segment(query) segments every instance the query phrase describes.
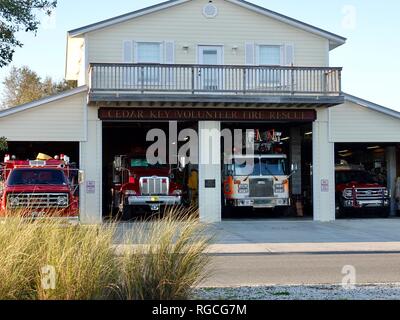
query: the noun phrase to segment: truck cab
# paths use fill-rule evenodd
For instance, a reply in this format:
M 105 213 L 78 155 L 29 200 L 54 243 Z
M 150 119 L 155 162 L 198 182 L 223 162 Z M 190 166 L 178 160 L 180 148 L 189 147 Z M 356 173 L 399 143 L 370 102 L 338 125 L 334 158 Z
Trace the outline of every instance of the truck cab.
M 357 166 L 345 164 L 343 165 L 337 165 L 335 170 L 336 176 L 336 209 L 338 218 L 346 215 L 350 213 L 357 213 L 370 209 L 378 212 L 382 218 L 390 216 L 391 200 L 390 192 L 387 187 L 380 184 L 375 177 L 361 166 Z
M 51 215 L 54 216 L 78 219 L 79 215 L 79 201 L 77 189 L 79 184 L 79 180 L 82 179 L 82 173 L 80 173 L 70 165 L 68 157 L 62 159 L 36 160 L 16 160 L 6 156 L 4 163 L 1 165 L 0 200 L 0 217 L 16 214 L 34 218 L 43 217 Z

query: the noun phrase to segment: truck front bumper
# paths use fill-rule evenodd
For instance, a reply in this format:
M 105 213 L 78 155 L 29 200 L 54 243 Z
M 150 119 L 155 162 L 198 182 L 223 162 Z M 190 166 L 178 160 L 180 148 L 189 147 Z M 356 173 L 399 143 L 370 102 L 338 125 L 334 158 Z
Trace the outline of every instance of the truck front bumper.
M 356 208 L 354 209 L 361 208 L 385 208 L 390 206 L 390 201 L 389 197 L 384 199 L 378 199 L 366 200 L 368 199 L 359 200 L 353 201 L 355 200 L 343 200 L 342 205 L 343 203 L 343 207 L 348 208 Z
M 290 206 L 291 204 L 290 199 L 288 198 L 246 198 L 244 199 L 235 199 L 230 201 L 230 204 L 234 206 L 235 207 L 252 207 L 257 209 L 258 208 L 274 208 L 279 207 Z
M 156 206 L 154 205 L 163 206 L 167 205 L 169 206 L 180 205 L 182 202 L 182 197 L 180 196 L 128 196 L 127 199 L 126 203 L 130 206 Z

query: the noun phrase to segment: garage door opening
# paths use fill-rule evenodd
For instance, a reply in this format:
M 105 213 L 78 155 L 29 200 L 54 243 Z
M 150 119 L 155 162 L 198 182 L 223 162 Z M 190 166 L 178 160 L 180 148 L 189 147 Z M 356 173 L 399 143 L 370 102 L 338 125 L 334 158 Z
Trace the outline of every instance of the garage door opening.
M 396 213 L 395 184 L 398 176 L 397 165 L 397 157 L 399 148 L 397 144 L 377 143 L 339 143 L 335 145 L 336 177 L 336 214 L 338 219 L 343 218 L 386 218 Z
M 254 143 L 255 147 L 253 160 L 254 170 L 244 173 L 246 166 L 245 162 L 248 158 L 243 150 L 244 156 L 235 156 L 231 164 L 223 164 L 221 169 L 223 185 L 221 198 L 223 211 L 222 215 L 223 219 L 247 219 L 292 218 L 311 219 L 313 215 L 312 204 L 312 179 L 311 175 L 312 161 L 312 124 L 295 122 L 285 123 L 260 122 L 244 123 L 231 123 L 225 122 L 221 128 L 232 130 L 241 129 L 244 136 L 244 141 Z M 224 145 L 224 138 L 221 143 Z M 221 155 L 224 157 L 224 150 Z
M 162 214 L 166 208 L 183 206 L 196 208 L 198 196 L 198 166 L 189 164 L 179 156 L 177 151 L 190 140 L 188 137 L 182 140 L 174 132 L 170 132 L 170 122 L 103 122 L 103 215 L 106 221 L 116 219 L 124 221 L 129 221 L 137 219 L 145 219 Z M 148 142 L 148 134 L 152 132 L 165 133 L 165 154 L 159 150 L 154 153 L 152 148 L 155 143 L 163 142 L 153 136 Z M 198 128 L 197 122 L 175 122 L 177 126 L 177 133 L 181 133 L 185 129 L 190 129 L 197 134 Z M 156 156 L 155 161 L 149 161 L 148 153 L 150 149 L 151 154 Z
M 51 157 L 63 155 L 67 155 L 74 164 L 79 168 L 79 142 L 13 142 L 8 142 L 8 150 L 2 154 L 0 154 L 2 160 L 5 153 L 15 156 L 18 160 L 35 160 L 40 152 Z

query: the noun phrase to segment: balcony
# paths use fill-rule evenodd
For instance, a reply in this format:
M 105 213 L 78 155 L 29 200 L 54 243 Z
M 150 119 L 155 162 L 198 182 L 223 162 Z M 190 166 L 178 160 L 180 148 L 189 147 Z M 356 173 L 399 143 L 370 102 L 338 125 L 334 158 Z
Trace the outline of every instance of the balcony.
M 341 90 L 341 74 L 342 68 L 318 67 L 249 66 L 225 65 L 192 65 L 140 64 L 114 64 L 94 63 L 90 65 L 89 76 L 90 82 L 89 103 L 116 102 L 150 102 L 215 103 L 233 104 L 237 103 L 258 104 L 272 104 L 277 105 L 286 104 L 302 106 L 319 106 L 324 105 L 331 106 L 343 103 L 344 99 Z

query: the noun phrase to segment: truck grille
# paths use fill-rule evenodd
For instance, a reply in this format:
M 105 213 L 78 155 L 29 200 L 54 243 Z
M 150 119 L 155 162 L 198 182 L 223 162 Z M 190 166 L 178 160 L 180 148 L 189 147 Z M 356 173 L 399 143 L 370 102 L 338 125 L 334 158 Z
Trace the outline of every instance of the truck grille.
M 356 199 L 360 200 L 367 199 L 382 199 L 384 196 L 384 189 L 380 188 L 378 189 L 356 189 Z
M 257 198 L 266 197 L 273 197 L 274 195 L 273 184 L 273 180 L 269 179 L 251 179 L 250 182 L 250 197 L 259 197 Z
M 69 207 L 69 198 L 68 194 L 59 193 L 55 194 L 41 193 L 23 193 L 19 194 L 9 194 L 7 200 L 7 207 L 10 208 L 65 208 Z M 62 205 L 59 204 L 59 200 L 60 196 L 66 198 L 66 201 L 62 202 Z
M 145 177 L 140 179 L 141 194 L 144 195 L 168 195 L 169 193 L 169 179 L 165 177 L 149 177 L 147 178 Z

